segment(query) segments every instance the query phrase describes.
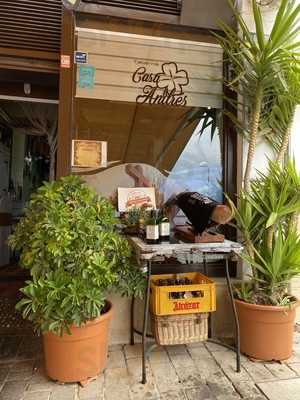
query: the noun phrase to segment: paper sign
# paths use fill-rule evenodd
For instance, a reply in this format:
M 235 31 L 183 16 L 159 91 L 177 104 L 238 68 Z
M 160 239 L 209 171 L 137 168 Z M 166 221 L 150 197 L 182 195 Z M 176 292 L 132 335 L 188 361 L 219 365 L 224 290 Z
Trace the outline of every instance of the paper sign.
M 88 140 L 72 140 L 72 167 L 92 168 L 92 167 L 96 168 L 107 167 L 107 142 L 102 141 Z
M 76 51 L 74 55 L 74 62 L 78 64 L 87 64 L 88 62 L 88 53 L 79 51 Z
M 140 187 L 136 188 L 118 188 L 118 209 L 121 213 L 129 210 L 129 209 L 134 207 L 149 206 L 149 208 L 156 208 L 155 191 L 154 187 Z
M 71 59 L 69 55 L 61 55 L 61 68 L 70 68 L 71 66 Z
M 92 66 L 88 66 L 80 65 L 79 68 L 79 87 L 81 88 L 92 89 L 94 86 L 95 72 L 95 68 Z

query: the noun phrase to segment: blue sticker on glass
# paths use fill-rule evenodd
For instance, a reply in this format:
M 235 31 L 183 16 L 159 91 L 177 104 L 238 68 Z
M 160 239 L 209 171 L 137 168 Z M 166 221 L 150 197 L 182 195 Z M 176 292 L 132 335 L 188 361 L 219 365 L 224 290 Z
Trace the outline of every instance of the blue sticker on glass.
M 79 68 L 79 79 L 78 86 L 81 88 L 85 88 L 90 89 L 94 88 L 95 72 L 95 67 L 91 66 L 86 66 L 80 65 Z

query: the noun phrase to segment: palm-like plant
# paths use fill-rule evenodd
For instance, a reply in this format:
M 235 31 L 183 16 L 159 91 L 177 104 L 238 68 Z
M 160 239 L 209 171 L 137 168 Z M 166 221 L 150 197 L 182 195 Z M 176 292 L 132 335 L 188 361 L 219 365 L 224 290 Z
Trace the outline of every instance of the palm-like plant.
M 300 178 L 296 170 L 295 163 L 289 160 L 283 168 L 277 161 L 269 161 L 269 167 L 266 173 L 258 172 L 258 177 L 250 182 L 250 191 L 242 190 L 239 197 L 239 205 L 238 209 L 230 199 L 229 201 L 235 213 L 237 224 L 244 236 L 247 247 L 247 253 L 242 256 L 251 266 L 253 271 L 253 287 L 251 301 L 267 304 L 281 304 L 286 300 L 285 292 L 287 284 L 292 277 L 300 273 L 300 237 L 295 228 L 293 221 L 294 214 L 300 212 Z M 245 301 L 249 301 L 249 291 L 242 291 L 237 295 L 247 294 Z
M 266 120 L 266 134 L 265 136 L 270 145 L 275 149 L 277 161 L 281 164 L 284 160 L 285 155 L 287 151 L 292 125 L 294 118 L 296 107 L 300 102 L 300 64 L 299 59 L 297 59 L 295 54 L 295 60 L 291 63 L 290 68 L 285 74 L 285 80 L 287 84 L 288 90 L 284 86 L 282 93 L 279 93 L 274 97 L 272 102 L 266 108 L 267 119 Z
M 266 105 L 287 88 L 286 76 L 290 68 L 291 62 L 295 59 L 296 51 L 300 48 L 300 43 L 295 41 L 300 32 L 300 5 L 296 6 L 294 0 L 282 0 L 270 35 L 265 35 L 261 12 L 256 1 L 252 0 L 252 7 L 256 30 L 256 35 L 252 34 L 241 16 L 230 1 L 238 26 L 237 32 L 225 23 L 220 24 L 225 35 L 216 35 L 233 70 L 233 79 L 226 84 L 233 90 L 244 97 L 250 114 L 248 128 L 244 128 L 244 133 L 249 143 L 246 166 L 244 177 L 244 188 L 248 191 L 250 187 L 250 173 L 252 168 L 257 139 L 260 132 L 261 122 L 268 115 L 263 112 L 268 109 Z

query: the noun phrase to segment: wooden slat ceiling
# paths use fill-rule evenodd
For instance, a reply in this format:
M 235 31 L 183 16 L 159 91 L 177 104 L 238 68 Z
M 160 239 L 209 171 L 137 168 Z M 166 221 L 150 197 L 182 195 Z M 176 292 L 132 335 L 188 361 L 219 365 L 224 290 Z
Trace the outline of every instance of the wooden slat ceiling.
M 100 5 L 109 6 L 119 7 L 124 8 L 141 11 L 146 11 L 159 13 L 166 14 L 176 15 L 180 15 L 180 2 L 177 0 L 82 0 L 83 3 L 95 3 Z
M 43 51 L 53 53 L 59 53 L 60 49 L 61 16 L 62 10 L 62 0 L 0 0 L 0 47 L 36 51 Z

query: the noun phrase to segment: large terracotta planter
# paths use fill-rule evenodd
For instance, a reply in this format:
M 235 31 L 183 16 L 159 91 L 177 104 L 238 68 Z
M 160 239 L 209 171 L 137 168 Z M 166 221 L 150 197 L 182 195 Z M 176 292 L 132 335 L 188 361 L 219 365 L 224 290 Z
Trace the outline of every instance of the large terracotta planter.
M 300 302 L 296 302 L 289 306 L 280 307 L 274 306 L 267 306 L 251 304 L 241 301 L 235 300 L 239 320 L 241 341 L 241 352 L 248 356 L 256 359 L 269 361 L 274 360 L 284 360 L 289 358 L 292 354 L 294 327 L 295 311 Z
M 112 312 L 112 306 L 109 302 L 109 310 L 98 318 L 83 325 L 79 328 L 75 326 L 71 327 L 71 335 L 65 334 L 61 337 L 49 332 L 43 333 L 43 344 L 44 348 L 46 372 L 51 379 L 63 382 L 79 382 L 84 381 L 99 374 L 106 367 L 108 344 L 108 330 Z

